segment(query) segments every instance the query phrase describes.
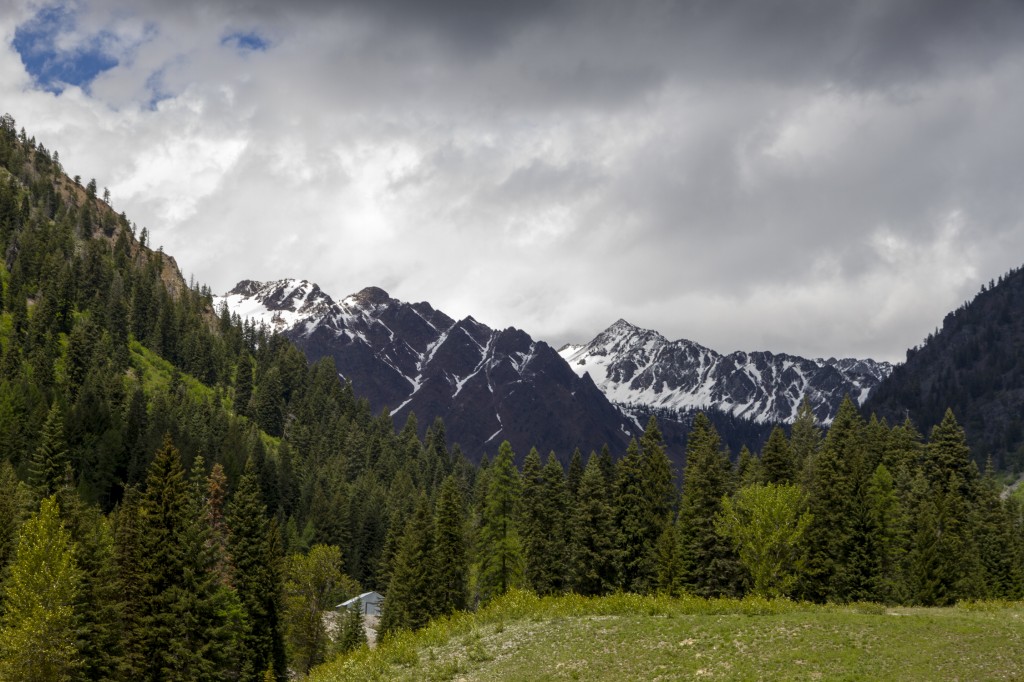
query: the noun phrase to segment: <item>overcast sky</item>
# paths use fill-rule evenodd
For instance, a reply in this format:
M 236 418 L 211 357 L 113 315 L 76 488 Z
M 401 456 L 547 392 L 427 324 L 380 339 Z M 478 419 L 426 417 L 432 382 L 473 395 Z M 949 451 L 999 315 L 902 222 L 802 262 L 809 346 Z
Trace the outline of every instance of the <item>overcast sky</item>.
M 408 302 L 426 300 L 456 318 L 470 314 L 493 327 L 517 326 L 550 343 L 584 342 L 618 318 L 727 352 L 740 349 L 898 360 L 982 284 L 1024 261 L 1024 3 L 975 1 L 751 2 L 476 1 L 84 0 L 63 2 L 0 0 L 0 106 L 50 149 L 59 150 L 66 171 L 110 188 L 113 203 L 200 281 L 223 293 L 241 279 L 307 278 L 338 298 L 373 284 Z

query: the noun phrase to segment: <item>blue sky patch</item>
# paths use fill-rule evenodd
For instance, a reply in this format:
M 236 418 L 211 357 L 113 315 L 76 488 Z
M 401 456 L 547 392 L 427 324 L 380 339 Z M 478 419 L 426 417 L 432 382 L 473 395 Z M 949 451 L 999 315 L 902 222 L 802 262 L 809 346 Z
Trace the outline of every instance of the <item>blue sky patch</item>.
M 31 19 L 16 28 L 13 45 L 20 56 L 27 71 L 41 87 L 51 92 L 60 93 L 66 84 L 85 88 L 101 73 L 117 66 L 118 60 L 103 51 L 102 46 L 108 36 L 102 33 L 92 37 L 87 43 L 72 52 L 59 52 L 56 46 L 56 38 L 63 32 L 73 30 L 75 26 L 75 13 L 62 6 L 43 8 Z
M 236 32 L 225 36 L 221 41 L 221 45 L 228 45 L 233 46 L 240 51 L 266 51 L 270 46 L 268 41 L 255 32 Z

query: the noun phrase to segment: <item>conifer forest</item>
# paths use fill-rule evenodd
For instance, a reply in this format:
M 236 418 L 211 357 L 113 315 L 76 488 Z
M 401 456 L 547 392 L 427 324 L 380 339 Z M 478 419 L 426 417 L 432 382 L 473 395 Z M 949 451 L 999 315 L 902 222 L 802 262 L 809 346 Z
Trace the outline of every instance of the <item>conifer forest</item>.
M 339 603 L 371 590 L 386 595 L 377 636 L 423 627 L 433 618 L 478 607 L 516 587 L 547 595 L 562 593 L 788 597 L 795 600 L 936 606 L 964 600 L 1024 598 L 1024 514 L 1013 496 L 1004 497 L 992 466 L 976 462 L 951 410 L 929 433 L 866 415 L 847 398 L 829 429 L 817 423 L 807 403 L 792 427 L 776 427 L 766 442 L 729 453 L 706 416 L 695 417 L 681 470 L 671 464 L 655 418 L 625 452 L 546 453 L 542 442 L 527 452 L 514 452 L 507 442 L 489 453 L 463 453 L 438 419 L 421 434 L 415 417 L 396 425 L 387 413 L 375 414 L 326 359 L 312 364 L 288 341 L 214 306 L 209 288 L 183 278 L 173 257 L 152 246 L 150 235 L 114 209 L 95 181 L 66 176 L 57 152 L 46 149 L 7 115 L 0 122 L 0 633 L 0 680 L 287 680 L 366 642 L 361 615 L 325 618 Z

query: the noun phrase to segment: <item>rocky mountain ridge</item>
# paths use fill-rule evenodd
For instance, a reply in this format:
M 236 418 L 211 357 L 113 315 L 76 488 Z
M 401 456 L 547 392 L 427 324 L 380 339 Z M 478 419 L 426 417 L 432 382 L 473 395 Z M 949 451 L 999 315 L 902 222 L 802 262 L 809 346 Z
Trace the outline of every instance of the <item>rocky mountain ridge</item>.
M 557 451 L 564 459 L 576 446 L 586 451 L 606 444 L 619 452 L 638 431 L 635 424 L 613 407 L 588 377 L 577 376 L 549 345 L 513 328 L 494 330 L 471 317 L 455 320 L 425 302 L 408 303 L 392 298 L 384 290 L 371 286 L 336 302 L 316 285 L 305 280 L 289 279 L 270 282 L 242 281 L 214 304 L 226 304 L 233 313 L 268 325 L 294 342 L 312 362 L 330 356 L 342 378 L 352 381 L 359 396 L 367 398 L 375 412 L 386 408 L 399 422 L 414 411 L 422 431 L 438 416 L 444 420 L 450 442 L 457 442 L 472 459 L 494 452 L 506 438 L 522 457 L 533 445 Z
M 724 355 L 687 339 L 671 341 L 658 332 L 641 328 L 620 319 L 585 345 L 566 345 L 558 351 L 579 376 L 589 375 L 610 400 L 621 405 L 641 405 L 678 411 L 715 410 L 760 424 L 791 423 L 804 396 L 808 398 L 820 422 L 830 424 L 844 396 L 848 394 L 859 404 L 892 372 L 892 364 L 866 359 L 809 359 L 782 353 L 739 351 Z

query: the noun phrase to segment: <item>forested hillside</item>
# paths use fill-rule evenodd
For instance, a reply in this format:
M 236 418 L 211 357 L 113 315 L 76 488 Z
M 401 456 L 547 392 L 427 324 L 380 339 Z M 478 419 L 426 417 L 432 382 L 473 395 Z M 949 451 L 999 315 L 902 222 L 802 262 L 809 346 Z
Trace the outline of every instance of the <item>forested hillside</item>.
M 1024 470 L 1024 315 L 1024 269 L 1018 268 L 988 283 L 974 299 L 946 316 L 940 329 L 926 339 L 922 346 L 908 350 L 906 362 L 895 367 L 890 377 L 879 386 L 866 403 L 866 408 L 890 419 L 900 421 L 908 417 L 925 429 L 939 423 L 946 409 L 950 407 L 965 426 L 975 460 L 982 464 L 990 455 L 998 469 Z
M 987 597 L 1020 598 L 1024 589 L 1024 538 L 1020 508 L 970 462 L 964 434 L 949 412 L 926 440 L 911 427 L 862 420 L 852 402 L 845 401 L 826 437 L 805 402 L 789 436 L 776 428 L 759 455 L 742 449 L 735 465 L 708 418 L 697 415 L 688 436 L 685 470 L 673 468 L 655 418 L 617 463 L 608 452 L 574 453 L 568 468 L 534 448 L 520 461 L 507 441 L 477 467 L 448 445 L 443 421 L 431 422 L 423 438 L 413 415 L 397 431 L 389 415 L 374 416 L 328 359 L 309 365 L 292 343 L 213 308 L 209 290 L 183 280 L 172 258 L 148 247 L 148 236 L 111 208 L 106 193 L 63 175 L 58 157 L 4 118 L 0 127 L 0 246 L 3 254 L 0 323 L 0 680 L 284 680 L 364 642 L 358 617 L 344 618 L 332 633 L 321 614 L 364 589 L 386 594 L 380 628 L 383 637 L 453 611 L 474 608 L 517 586 L 542 594 L 631 592 L 699 595 L 783 594 L 815 601 L 869 600 L 927 605 Z

